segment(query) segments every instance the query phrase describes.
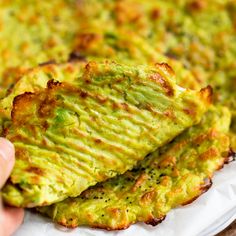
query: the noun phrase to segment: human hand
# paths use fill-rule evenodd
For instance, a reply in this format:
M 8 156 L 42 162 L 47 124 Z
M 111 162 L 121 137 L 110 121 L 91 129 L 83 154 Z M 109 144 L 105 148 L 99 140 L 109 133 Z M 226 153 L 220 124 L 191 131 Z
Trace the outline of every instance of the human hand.
M 2 203 L 0 198 L 0 236 L 9 236 L 13 234 L 23 221 L 24 212 L 23 209 L 8 207 L 3 207 Z M 1 189 L 9 176 L 11 172 L 14 165 L 15 159 L 15 153 L 13 144 L 12 144 L 7 140 L 3 138 L 0 138 L 0 189 Z

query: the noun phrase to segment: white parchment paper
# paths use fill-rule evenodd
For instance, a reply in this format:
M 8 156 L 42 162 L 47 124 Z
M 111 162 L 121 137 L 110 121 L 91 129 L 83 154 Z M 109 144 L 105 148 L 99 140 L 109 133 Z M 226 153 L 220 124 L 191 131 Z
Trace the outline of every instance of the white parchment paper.
M 36 213 L 34 214 L 27 211 L 25 218 L 24 223 L 14 236 L 78 236 L 128 236 L 197 236 L 212 236 L 224 229 L 228 225 L 236 218 L 236 161 L 226 166 L 221 170 L 216 173 L 213 179 L 213 187 L 190 205 L 178 208 L 171 211 L 162 223 L 155 227 L 150 226 L 143 224 L 136 224 L 125 230 L 121 231 L 116 231 L 110 232 L 82 227 L 72 230 L 68 230 L 62 227 L 56 226 L 47 218 L 42 217 Z

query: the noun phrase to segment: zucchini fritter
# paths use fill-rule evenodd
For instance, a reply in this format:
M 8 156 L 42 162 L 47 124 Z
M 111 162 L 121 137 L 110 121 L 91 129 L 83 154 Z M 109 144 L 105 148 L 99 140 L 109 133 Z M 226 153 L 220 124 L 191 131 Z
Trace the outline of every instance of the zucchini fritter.
M 74 50 L 76 56 L 82 60 L 86 57 L 90 60 L 95 58 L 104 60 L 104 58 L 114 59 L 119 62 L 131 64 L 141 64 L 159 62 L 166 62 L 173 66 L 177 74 L 179 66 L 183 72 L 179 77 L 186 78 L 184 86 L 191 88 L 199 88 L 198 83 L 190 73 L 185 70 L 181 64 L 159 53 L 147 42 L 137 35 L 129 32 L 121 32 L 102 31 L 101 25 L 93 31 L 87 32 L 92 29 L 95 18 L 101 22 L 95 15 L 87 18 L 87 14 L 91 11 L 90 7 L 93 2 L 88 1 L 89 8 L 84 7 L 87 3 L 85 1 L 69 0 L 33 1 L 34 0 L 0 0 L 0 40 L 1 44 L 0 49 L 0 97 L 4 97 L 5 91 L 15 83 L 26 70 L 42 63 L 49 61 L 66 62 Z M 95 12 L 103 6 L 103 1 L 96 1 L 97 9 L 93 9 Z M 110 9 L 103 9 L 105 12 Z
M 125 37 L 127 41 L 133 38 L 140 37 L 154 49 L 159 55 L 163 55 L 180 60 L 187 69 L 191 70 L 200 83 L 204 86 L 210 82 L 218 92 L 216 100 L 227 100 L 226 94 L 233 96 L 229 92 L 235 90 L 236 66 L 235 60 L 236 52 L 236 30 L 235 26 L 236 18 L 236 4 L 235 0 L 213 0 L 209 1 L 199 0 L 161 0 L 157 1 L 135 0 L 86 0 L 82 5 L 81 13 L 86 19 L 81 22 L 81 27 L 80 34 L 77 38 L 77 50 L 88 55 L 98 55 L 105 52 L 110 56 L 109 53 L 116 53 L 115 48 L 122 51 L 123 47 L 122 43 L 118 44 L 112 51 L 111 47 L 117 39 Z M 106 39 L 101 51 L 96 46 L 103 38 Z M 101 55 L 106 58 L 106 53 Z M 131 50 L 128 54 L 132 54 Z M 107 27 L 100 27 L 104 25 Z
M 35 93 L 26 93 L 15 97 L 11 114 L 12 119 L 11 123 L 4 131 L 5 137 L 14 143 L 16 150 L 16 162 L 15 167 L 8 182 L 3 190 L 3 198 L 5 202 L 13 206 L 28 207 L 47 205 L 60 201 L 68 197 L 75 197 L 90 186 L 122 173 L 132 168 L 137 162 L 156 149 L 171 140 L 185 129 L 200 121 L 203 114 L 208 108 L 211 98 L 211 87 L 204 89 L 199 92 L 178 87 L 171 69 L 167 64 L 158 64 L 154 67 L 142 66 L 131 67 L 108 62 L 104 63 L 91 62 L 76 71 L 77 66 L 71 65 L 72 72 L 58 74 L 65 77 L 63 83 L 56 82 L 58 75 L 38 70 L 38 77 L 52 76 L 47 88 Z
M 74 40 L 79 27 L 78 26 L 77 20 L 79 16 L 77 10 L 76 0 L 52 0 L 48 1 L 42 0 L 38 1 L 32 0 L 0 0 L 0 83 L 0 89 L 7 88 L 19 77 L 19 75 L 27 69 L 49 60 L 62 61 L 66 61 L 73 48 Z
M 56 222 L 67 227 L 76 227 L 81 225 L 85 225 L 110 230 L 124 229 L 137 222 L 144 222 L 148 224 L 155 225 L 161 222 L 172 208 L 190 203 L 207 190 L 211 185 L 211 178 L 214 172 L 223 167 L 224 163 L 228 161 L 227 156 L 229 149 L 229 139 L 226 134 L 228 132 L 230 121 L 230 114 L 227 108 L 219 107 L 217 109 L 213 108 L 208 112 L 204 116 L 200 124 L 190 128 L 174 140 L 174 141 L 148 156 L 134 169 L 122 175 L 90 188 L 82 193 L 78 198 L 69 198 L 61 202 L 48 207 L 38 208 L 40 212 L 49 216 Z
M 81 76 L 82 69 L 86 63 L 80 62 L 74 62 L 62 64 L 51 63 L 47 64 L 27 70 L 22 76 L 14 85 L 7 96 L 0 100 L 0 118 L 2 121 L 3 126 L 5 121 L 11 120 L 11 112 L 14 98 L 17 96 L 26 92 L 37 92 L 47 87 L 47 82 L 55 77 L 57 81 L 62 82 L 67 81 L 65 82 L 73 83 L 76 77 Z
M 68 55 L 74 50 L 81 58 L 85 57 L 89 60 L 95 58 L 107 58 L 133 64 L 141 64 L 157 62 L 168 62 L 178 74 L 177 67 L 181 67 L 181 73 L 186 73 L 186 79 L 180 81 L 180 85 L 192 88 L 199 87 L 199 82 L 203 86 L 210 83 L 215 89 L 215 100 L 229 106 L 234 114 L 236 114 L 235 100 L 236 72 L 235 58 L 236 54 L 236 35 L 235 26 L 236 4 L 234 0 L 214 0 L 210 1 L 196 0 L 161 0 L 157 1 L 135 0 L 89 0 L 85 1 L 67 0 L 38 1 L 9 0 L 0 2 L 0 39 L 1 43 L 0 54 L 0 77 L 4 73 L 3 87 L 8 87 L 12 77 L 18 77 L 21 72 L 28 68 L 49 60 L 64 61 L 68 59 Z M 190 70 L 192 74 L 187 72 L 182 65 Z M 173 59 L 181 60 L 181 64 Z M 178 78 L 185 78 L 182 74 Z
M 116 13 L 116 9 L 115 5 L 123 1 L 97 1 L 89 0 L 81 3 L 79 10 L 81 16 L 78 20 L 78 24 L 80 25 L 80 29 L 75 38 L 75 43 L 73 49 L 75 53 L 91 60 L 104 60 L 104 58 L 129 65 L 146 64 L 152 65 L 158 62 L 164 62 L 170 65 L 174 70 L 177 75 L 177 81 L 180 86 L 192 89 L 198 89 L 202 87 L 199 82 L 190 71 L 185 68 L 182 63 L 161 53 L 155 46 L 156 44 L 151 43 L 145 38 L 138 34 L 136 31 L 129 28 L 130 24 L 126 24 L 122 25 L 116 24 L 113 17 Z M 101 28 L 103 24 L 107 26 Z
M 189 76 L 192 86 L 196 85 L 196 81 L 202 86 L 209 84 L 214 88 L 214 101 L 229 107 L 233 115 L 232 123 L 236 124 L 236 26 L 236 0 L 213 0 L 209 1 L 201 0 L 160 0 L 156 1 L 138 0 L 86 0 L 81 5 L 81 13 L 85 19 L 81 23 L 81 29 L 79 34 L 76 39 L 75 50 L 85 55 L 110 58 L 114 56 L 120 58 L 128 58 L 131 62 L 135 62 L 134 58 L 139 58 L 145 63 L 155 60 L 168 62 L 175 69 L 175 60 L 168 61 L 164 58 L 159 60 L 163 55 L 180 61 L 186 69 L 190 70 L 195 77 Z M 132 46 L 136 40 L 143 42 L 138 47 L 134 48 Z M 189 79 L 186 79 L 184 83 L 188 86 Z M 236 135 L 236 131 L 232 132 Z

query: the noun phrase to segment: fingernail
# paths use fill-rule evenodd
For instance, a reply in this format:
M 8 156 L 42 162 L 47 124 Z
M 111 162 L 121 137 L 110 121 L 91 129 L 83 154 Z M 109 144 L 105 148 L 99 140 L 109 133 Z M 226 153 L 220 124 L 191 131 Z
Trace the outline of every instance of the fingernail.
M 6 161 L 13 161 L 14 159 L 14 148 L 13 144 L 9 141 L 7 139 L 3 138 L 0 137 L 0 154 L 1 158 L 2 158 Z

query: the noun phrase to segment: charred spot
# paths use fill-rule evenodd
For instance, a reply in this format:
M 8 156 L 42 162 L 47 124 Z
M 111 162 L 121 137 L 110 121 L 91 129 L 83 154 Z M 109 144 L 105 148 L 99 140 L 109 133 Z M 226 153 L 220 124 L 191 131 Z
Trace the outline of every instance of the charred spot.
M 158 73 L 154 73 L 156 74 L 151 75 L 150 79 L 151 79 L 161 85 L 161 86 L 164 90 L 166 92 L 167 96 L 171 96 L 170 97 L 174 96 L 174 90 L 172 86 Z
M 13 104 L 14 106 L 14 103 L 18 103 L 21 99 L 23 97 L 30 96 L 34 94 L 35 93 L 30 92 L 26 92 L 23 94 L 17 95 L 14 99 Z
M 172 51 L 167 51 L 165 54 L 165 56 L 169 57 L 167 58 L 175 59 L 175 60 L 179 59 L 179 56 L 175 53 Z
M 30 183 L 32 184 L 36 184 L 36 185 L 40 183 L 40 179 L 39 175 L 33 175 L 35 176 L 31 176 L 30 179 Z
M 199 159 L 201 160 L 205 160 L 209 159 L 213 157 L 215 157 L 219 154 L 217 149 L 212 147 L 213 148 L 210 148 L 201 154 L 199 155 Z
M 220 163 L 216 169 L 216 171 L 218 171 L 223 168 L 224 168 L 224 163 L 225 165 L 224 161 Z
M 96 95 L 96 97 L 100 103 L 104 103 L 109 99 L 106 97 L 104 97 L 100 95 Z
M 196 196 L 191 199 L 190 199 L 187 201 L 183 203 L 182 202 L 182 206 L 190 204 L 194 201 L 200 196 L 204 193 L 208 191 L 212 185 L 212 181 L 211 178 L 205 178 L 204 181 L 203 185 L 200 186 L 201 193 L 200 194 Z
M 43 129 L 46 130 L 49 128 L 49 125 L 47 121 L 44 121 L 42 125 Z
M 98 34 L 92 33 L 82 33 L 77 36 L 77 43 L 76 48 L 79 50 L 83 51 L 88 49 L 91 45 L 93 43 L 99 39 L 100 38 Z
M 56 100 L 54 98 L 46 97 L 39 106 L 38 111 L 38 113 L 39 117 L 43 118 L 44 117 L 48 117 L 52 116 L 53 112 L 53 109 L 56 105 Z
M 71 228 L 73 228 L 72 225 L 69 225 L 66 219 L 66 218 L 63 217 L 62 219 L 58 221 L 58 225 L 59 224 L 66 227 Z M 74 228 L 77 227 L 76 225 Z
M 58 81 L 56 81 L 52 79 L 53 80 L 49 80 L 47 83 L 47 88 L 52 89 L 56 87 L 58 87 L 62 85 L 62 83 Z
M 166 63 L 162 62 L 164 63 L 157 63 L 154 65 L 163 69 L 169 73 L 169 74 L 174 75 L 174 71 L 171 66 Z
M 41 176 L 44 175 L 44 172 L 41 168 L 37 167 L 31 166 L 25 169 L 25 171 L 29 172 L 34 173 Z
M 17 120 L 17 118 L 16 114 L 19 108 L 20 109 L 21 109 L 21 105 L 22 105 L 28 101 L 31 100 L 31 99 L 34 95 L 34 93 L 30 92 L 26 92 L 23 94 L 19 95 L 14 98 L 13 103 L 13 107 L 11 113 L 11 117 L 13 121 Z
M 187 10 L 188 10 L 192 12 L 198 12 L 204 9 L 206 4 L 204 0 L 193 0 L 195 1 L 191 1 L 187 6 Z
M 70 62 L 79 61 L 86 62 L 87 61 L 86 56 L 83 55 L 79 52 L 77 51 L 72 52 L 70 53 L 68 61 Z
M 92 61 L 92 62 L 87 63 L 84 68 L 85 68 L 85 72 L 83 76 L 83 78 L 85 81 L 85 82 L 89 84 L 90 82 L 91 84 L 91 73 L 96 72 L 97 68 L 97 63 Z
M 202 134 L 198 136 L 193 140 L 193 143 L 197 145 L 198 146 L 202 143 L 208 138 L 208 134 Z
M 207 177 L 208 178 L 204 178 L 204 182 L 202 186 L 201 184 L 201 188 L 203 194 L 205 192 L 212 186 L 212 182 L 211 178 Z
M 91 225 L 92 228 L 103 229 L 109 231 L 118 230 L 122 230 L 126 229 L 131 225 L 122 224 L 124 225 L 120 224 L 122 225 L 111 226 L 113 227 L 101 224 L 95 224 Z
M 229 163 L 236 160 L 236 152 L 233 151 L 233 149 L 228 150 L 230 151 L 225 155 L 224 163 L 226 164 L 230 164 Z
M 91 63 L 87 63 L 85 67 L 85 68 L 88 72 L 91 68 Z
M 200 90 L 201 95 L 203 99 L 205 99 L 207 103 L 211 104 L 212 103 L 213 95 L 213 90 L 211 86 L 207 86 L 207 87 Z
M 112 108 L 114 109 L 118 109 L 119 107 L 118 103 L 114 102 L 112 104 Z
M 194 109 L 186 108 L 183 109 L 184 113 L 188 114 L 186 115 L 194 116 L 196 113 Z
M 22 160 L 28 163 L 32 162 L 30 160 L 30 156 L 28 150 L 27 150 L 24 148 L 17 147 L 15 151 L 15 155 L 18 160 Z M 12 138 L 10 138 L 10 141 L 14 143 L 15 141 L 17 141 L 15 142 L 20 141 L 24 143 L 27 143 L 28 141 L 28 139 L 23 137 L 19 135 L 17 135 Z
M 159 218 L 153 218 L 146 221 L 145 222 L 145 223 L 150 225 L 155 226 L 161 223 L 166 217 L 167 216 L 163 216 Z
M 151 12 L 151 18 L 152 20 L 156 20 L 160 18 L 161 14 L 161 13 L 160 9 L 156 8 L 154 8 Z
M 87 98 L 88 97 L 88 93 L 85 91 L 80 91 L 80 97 L 83 98 Z
M 1 136 L 4 137 L 6 137 L 7 136 L 9 132 L 9 128 L 7 127 L 3 128 L 3 129 L 1 133 Z
M 129 107 L 127 103 L 121 103 L 121 106 L 124 110 L 129 111 Z
M 43 202 L 42 202 L 41 206 L 46 206 L 50 205 L 50 203 L 46 201 L 45 201 Z
M 94 139 L 95 143 L 99 144 L 103 142 L 102 141 L 101 139 L 95 139 L 95 141 Z
M 156 113 L 156 112 L 154 108 L 151 104 L 148 103 L 144 105 L 145 109 L 151 112 Z M 141 107 L 142 107 L 142 106 L 141 105 Z
M 56 64 L 56 61 L 54 60 L 50 60 L 42 63 L 37 64 L 40 66 L 44 66 L 54 64 Z
M 177 118 L 176 117 L 174 113 L 174 111 L 169 109 L 169 110 L 164 111 L 163 114 L 167 117 L 171 119 Z

